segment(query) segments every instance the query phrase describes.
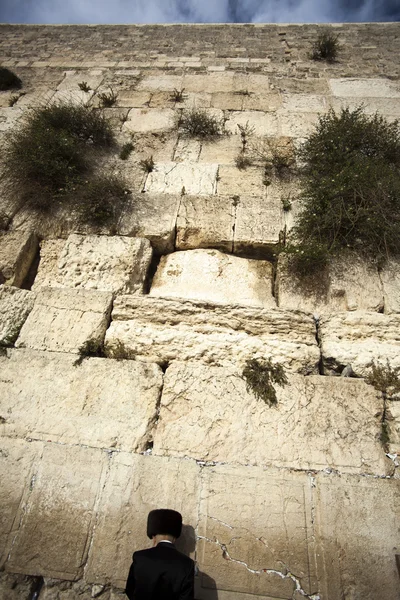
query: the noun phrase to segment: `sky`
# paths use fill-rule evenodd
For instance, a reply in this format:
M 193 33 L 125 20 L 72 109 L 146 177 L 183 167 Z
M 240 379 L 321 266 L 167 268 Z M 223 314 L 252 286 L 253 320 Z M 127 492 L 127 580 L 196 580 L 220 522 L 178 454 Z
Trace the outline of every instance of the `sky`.
M 112 24 L 117 23 L 225 23 L 261 22 L 270 23 L 333 22 L 400 21 L 400 0 L 0 0 L 0 23 L 40 23 L 44 24 L 57 23 L 69 24 L 86 23 Z

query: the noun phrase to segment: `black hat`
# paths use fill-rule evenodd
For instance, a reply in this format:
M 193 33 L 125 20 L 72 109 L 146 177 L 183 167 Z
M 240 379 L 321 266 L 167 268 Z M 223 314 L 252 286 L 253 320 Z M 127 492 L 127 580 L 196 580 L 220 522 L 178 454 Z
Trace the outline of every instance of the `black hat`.
M 161 534 L 167 534 L 177 538 L 181 535 L 182 525 L 182 515 L 176 511 L 168 509 L 157 509 L 150 512 L 148 516 L 147 527 L 147 534 L 150 539 L 155 536 Z

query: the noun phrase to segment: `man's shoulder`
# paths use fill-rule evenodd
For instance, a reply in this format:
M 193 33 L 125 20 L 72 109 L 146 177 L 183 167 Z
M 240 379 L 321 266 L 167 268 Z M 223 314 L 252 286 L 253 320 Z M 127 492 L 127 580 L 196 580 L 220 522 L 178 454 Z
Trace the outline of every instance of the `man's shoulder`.
M 133 559 L 148 558 L 154 557 L 155 558 L 162 553 L 164 554 L 166 552 L 170 553 L 178 560 L 179 560 L 188 567 L 194 565 L 194 561 L 189 557 L 183 553 L 177 550 L 175 546 L 157 545 L 157 546 L 150 548 L 137 551 L 133 554 Z

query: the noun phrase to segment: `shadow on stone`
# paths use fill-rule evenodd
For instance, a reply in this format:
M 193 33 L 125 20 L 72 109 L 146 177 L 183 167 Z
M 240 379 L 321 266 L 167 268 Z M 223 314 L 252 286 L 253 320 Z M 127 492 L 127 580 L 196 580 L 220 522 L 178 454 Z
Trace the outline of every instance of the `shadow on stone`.
M 214 579 L 202 571 L 198 570 L 196 565 L 195 592 L 195 600 L 218 600 L 217 584 Z M 196 546 L 196 536 L 194 528 L 190 525 L 183 524 L 180 538 L 176 541 L 175 545 L 178 550 L 188 556 L 194 553 Z

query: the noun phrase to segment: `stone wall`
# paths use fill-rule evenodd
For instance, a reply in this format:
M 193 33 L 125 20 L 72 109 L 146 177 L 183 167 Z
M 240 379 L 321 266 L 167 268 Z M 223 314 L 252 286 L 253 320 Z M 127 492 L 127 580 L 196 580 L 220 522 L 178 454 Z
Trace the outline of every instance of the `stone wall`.
M 132 193 L 114 230 L 83 228 L 61 207 L 45 217 L 18 206 L 1 185 L 0 210 L 5 226 L 0 235 L 0 594 L 3 600 L 121 599 L 133 550 L 147 546 L 146 521 L 148 510 L 167 506 L 183 513 L 184 530 L 178 546 L 197 561 L 196 596 L 197 600 L 396 600 L 400 591 L 399 473 L 400 437 L 399 397 L 384 397 L 364 380 L 374 362 L 400 367 L 400 266 L 394 260 L 382 271 L 351 253 L 332 264 L 323 288 L 304 289 L 291 278 L 284 259 L 274 260 L 274 249 L 296 219 L 296 180 L 265 184 L 258 164 L 241 172 L 234 163 L 241 146 L 239 125 L 253 127 L 253 141 L 260 145 L 271 139 L 290 148 L 299 144 L 328 109 L 363 104 L 368 112 L 378 111 L 391 120 L 400 116 L 399 25 L 393 24 L 334 25 L 343 48 L 338 63 L 313 62 L 308 56 L 320 25 L 0 26 L 0 64 L 11 67 L 23 80 L 22 92 L 10 108 L 10 92 L 0 92 L 0 147 L 31 107 L 62 99 L 98 107 L 98 94 L 111 88 L 117 93 L 117 105 L 104 110 L 113 123 L 119 146 L 133 137 L 135 149 L 126 162 L 113 155 L 108 165 L 126 177 Z M 269 407 L 248 388 L 241 372 L 248 358 L 270 358 L 286 370 L 288 385 L 276 388 L 277 404 Z M 224 121 L 227 134 L 215 143 L 184 139 L 177 129 L 176 114 L 193 105 Z M 153 156 L 156 169 L 147 175 L 140 168 L 140 160 Z M 170 100 L 174 90 L 184 89 L 183 103 Z M 292 211 L 284 211 L 282 198 L 292 197 Z M 89 83 L 90 93 L 78 89 L 81 81 Z

